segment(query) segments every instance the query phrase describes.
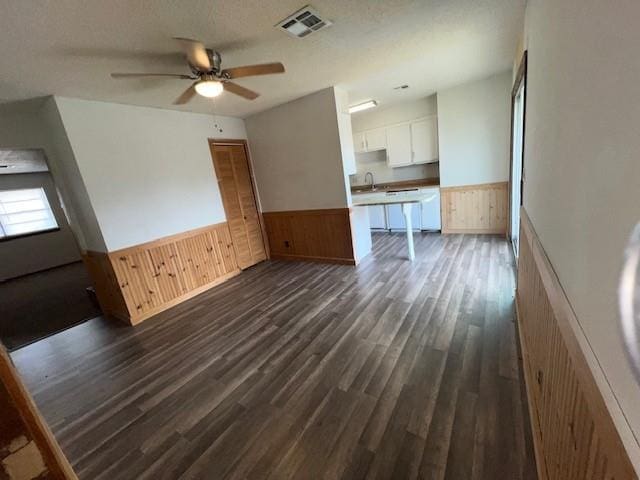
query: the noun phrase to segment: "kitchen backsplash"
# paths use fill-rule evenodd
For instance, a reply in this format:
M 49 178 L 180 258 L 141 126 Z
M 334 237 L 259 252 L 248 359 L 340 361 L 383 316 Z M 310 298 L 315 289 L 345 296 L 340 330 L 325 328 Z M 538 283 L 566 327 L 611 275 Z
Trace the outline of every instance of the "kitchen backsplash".
M 365 183 L 365 173 L 370 172 L 373 174 L 375 183 L 379 184 L 382 183 L 428 178 L 439 178 L 439 167 L 438 163 L 415 165 L 393 168 L 388 167 L 386 160 L 386 150 L 356 154 L 356 161 L 357 173 L 350 176 L 350 185 L 361 185 Z

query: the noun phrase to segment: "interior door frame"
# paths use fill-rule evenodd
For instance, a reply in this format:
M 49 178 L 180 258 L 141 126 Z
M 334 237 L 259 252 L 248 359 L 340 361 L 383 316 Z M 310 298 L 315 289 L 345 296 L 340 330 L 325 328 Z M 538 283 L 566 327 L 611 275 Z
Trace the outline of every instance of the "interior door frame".
M 523 53 L 513 85 L 511 93 L 511 114 L 510 137 L 509 172 L 509 179 L 508 190 L 509 194 L 507 239 L 511 242 L 512 234 L 512 223 L 511 219 L 512 215 L 513 187 L 512 189 L 514 160 L 513 151 L 515 108 L 515 103 L 517 94 L 521 86 L 524 86 L 522 110 L 523 108 L 522 121 L 522 141 L 521 176 L 520 197 L 522 205 L 524 197 L 524 155 L 526 126 L 527 82 L 527 74 L 528 52 L 526 49 Z
M 248 146 L 247 140 L 243 139 L 229 139 L 209 138 L 208 141 L 212 154 L 213 152 L 213 145 L 239 145 L 243 146 L 247 160 L 252 190 L 255 202 L 260 225 L 261 233 L 267 260 L 271 259 L 271 256 L 265 222 L 264 221 L 262 209 L 258 194 L 253 166 Z M 212 155 L 212 161 L 215 162 L 215 157 Z

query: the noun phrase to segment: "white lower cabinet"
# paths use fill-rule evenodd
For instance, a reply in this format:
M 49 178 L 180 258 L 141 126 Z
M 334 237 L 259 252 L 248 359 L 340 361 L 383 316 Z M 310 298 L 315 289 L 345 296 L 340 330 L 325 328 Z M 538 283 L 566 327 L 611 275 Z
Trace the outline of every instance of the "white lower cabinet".
M 387 213 L 388 229 L 395 230 L 403 230 L 406 228 L 405 223 L 404 216 L 402 212 L 402 206 L 399 204 L 386 205 Z M 421 230 L 421 207 L 419 203 L 414 203 L 412 206 L 412 228 L 415 230 Z
M 387 229 L 385 209 L 384 205 L 374 205 L 368 207 L 369 212 L 370 226 L 371 229 Z
M 415 230 L 432 231 L 441 231 L 440 196 L 439 186 L 421 188 L 419 192 L 429 194 L 427 200 L 420 203 L 412 203 L 412 228 Z M 401 204 L 391 204 L 389 205 L 373 205 L 368 207 L 370 223 L 370 228 L 374 230 L 405 230 L 405 222 Z M 361 194 L 369 197 L 375 198 L 374 194 Z
M 421 226 L 422 230 L 435 231 L 441 230 L 440 194 L 439 188 L 435 187 L 430 189 L 421 189 L 421 192 L 433 194 L 433 197 L 428 201 L 422 202 L 421 206 L 422 214 L 422 224 Z

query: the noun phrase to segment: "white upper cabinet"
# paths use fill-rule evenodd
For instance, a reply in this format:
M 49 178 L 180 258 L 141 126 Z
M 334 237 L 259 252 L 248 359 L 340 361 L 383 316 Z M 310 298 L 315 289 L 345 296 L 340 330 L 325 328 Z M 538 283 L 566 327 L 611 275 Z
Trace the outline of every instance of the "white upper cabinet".
M 354 146 L 352 143 L 352 138 L 351 117 L 349 113 L 339 112 L 337 114 L 338 126 L 340 137 L 340 144 L 344 170 L 347 175 L 355 174 L 357 170 L 354 151 Z
M 372 152 L 373 151 L 383 150 L 387 148 L 386 133 L 386 128 L 383 127 L 363 132 L 353 134 L 354 149 L 356 153 Z
M 362 153 L 367 151 L 366 146 L 365 134 L 366 133 L 363 132 L 359 133 L 354 133 L 353 135 L 353 139 L 354 151 L 357 153 Z
M 386 131 L 387 143 L 387 162 L 390 167 L 397 167 L 411 165 L 412 161 L 411 129 L 409 124 L 401 124 L 391 127 L 387 127 Z
M 417 164 L 434 162 L 438 160 L 437 118 L 436 115 L 411 123 L 411 140 L 413 155 L 412 163 Z
M 364 132 L 367 151 L 372 151 L 383 150 L 387 148 L 386 128 L 382 127 Z
M 427 117 L 394 125 L 391 125 L 353 134 L 354 152 L 361 153 L 387 149 L 387 162 L 390 167 L 399 167 L 417 164 L 438 162 L 438 144 L 437 115 L 432 115 Z

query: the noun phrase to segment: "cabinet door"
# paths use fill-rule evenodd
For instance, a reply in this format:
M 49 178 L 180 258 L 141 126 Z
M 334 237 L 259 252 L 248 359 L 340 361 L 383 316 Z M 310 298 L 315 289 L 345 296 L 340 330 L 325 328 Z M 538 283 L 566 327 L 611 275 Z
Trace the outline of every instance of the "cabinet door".
M 351 126 L 351 118 L 350 114 L 338 111 L 337 116 L 343 165 L 344 172 L 349 175 L 354 174 L 357 172 L 354 150 L 353 137 Z
M 421 229 L 434 231 L 441 230 L 440 194 L 439 189 L 435 188 L 436 189 L 422 190 L 423 193 L 432 193 L 436 196 L 427 202 L 422 202 L 421 206 L 422 212 L 422 222 Z
M 366 148 L 365 133 L 363 132 L 361 133 L 354 133 L 353 136 L 354 151 L 357 153 L 361 153 L 366 152 Z
M 374 205 L 368 207 L 369 212 L 370 226 L 371 229 L 386 229 L 387 227 L 386 223 L 385 208 L 383 205 Z
M 366 147 L 367 151 L 372 151 L 383 150 L 387 148 L 386 128 L 383 127 L 365 132 L 365 139 Z
M 398 204 L 386 205 L 387 217 L 387 228 L 391 229 L 398 230 L 404 229 L 404 220 L 402 212 L 401 205 Z
M 411 129 L 409 124 L 405 124 L 389 127 L 388 127 L 386 132 L 387 140 L 387 162 L 390 167 L 396 167 L 410 165 L 412 162 L 411 137 Z
M 406 228 L 405 224 L 404 215 L 402 211 L 402 206 L 398 204 L 387 205 L 387 214 L 388 224 L 387 228 L 394 230 L 403 230 Z M 412 206 L 411 216 L 412 222 L 412 230 L 421 230 L 422 226 L 422 220 L 421 207 L 420 203 L 413 203 Z
M 411 123 L 411 139 L 413 155 L 413 164 L 436 162 L 438 158 L 437 120 L 435 115 L 419 121 Z

